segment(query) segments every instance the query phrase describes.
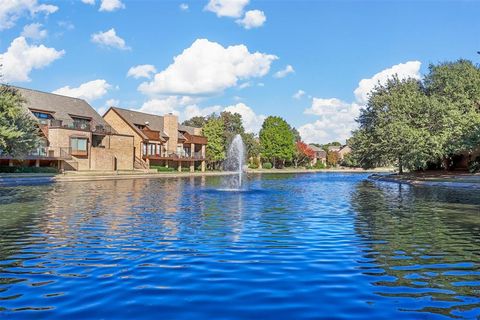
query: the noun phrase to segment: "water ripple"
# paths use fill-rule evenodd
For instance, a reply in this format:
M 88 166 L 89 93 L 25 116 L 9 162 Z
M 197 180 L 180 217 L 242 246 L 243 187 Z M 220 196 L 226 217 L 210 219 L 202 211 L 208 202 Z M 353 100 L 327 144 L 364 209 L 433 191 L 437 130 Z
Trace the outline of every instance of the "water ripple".
M 445 190 L 425 187 L 417 188 L 366 181 L 366 174 L 250 175 L 250 190 L 239 192 L 218 191 L 222 184 L 219 177 L 206 178 L 126 180 L 0 187 L 0 317 L 24 319 L 39 318 L 189 319 L 193 318 L 264 319 L 474 319 L 480 316 L 480 196 L 466 190 Z

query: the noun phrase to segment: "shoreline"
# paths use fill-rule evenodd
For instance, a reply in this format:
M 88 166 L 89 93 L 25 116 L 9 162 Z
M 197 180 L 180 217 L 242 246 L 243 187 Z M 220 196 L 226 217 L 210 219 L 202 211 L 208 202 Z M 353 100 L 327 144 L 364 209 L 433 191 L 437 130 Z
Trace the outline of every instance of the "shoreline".
M 451 174 L 437 175 L 433 174 L 431 175 L 408 174 L 400 175 L 395 174 L 383 175 L 373 174 L 368 177 L 369 180 L 376 181 L 400 184 L 405 184 L 413 186 L 420 186 L 439 187 L 463 189 L 480 190 L 480 175 L 476 174 Z
M 219 171 L 196 172 L 192 173 L 188 172 L 167 172 L 169 173 L 137 172 L 130 171 L 126 172 L 104 172 L 87 171 L 65 174 L 26 173 L 10 174 L 0 174 L 0 186 L 4 186 L 29 183 L 33 184 L 40 183 L 68 182 L 83 181 L 97 181 L 116 180 L 139 179 L 172 178 L 204 177 L 211 176 L 223 176 L 237 174 L 233 172 Z M 375 170 L 352 169 L 347 169 L 248 169 L 246 174 L 301 174 L 324 173 L 386 173 L 393 171 L 388 168 L 382 168 Z

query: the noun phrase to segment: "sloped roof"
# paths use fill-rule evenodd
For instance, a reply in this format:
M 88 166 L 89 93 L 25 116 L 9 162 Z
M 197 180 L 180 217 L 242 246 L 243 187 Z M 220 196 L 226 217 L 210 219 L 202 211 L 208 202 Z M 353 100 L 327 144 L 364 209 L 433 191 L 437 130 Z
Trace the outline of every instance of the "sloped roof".
M 330 151 L 340 151 L 341 147 L 342 146 L 329 146 L 328 149 Z
M 91 118 L 97 124 L 106 126 L 108 125 L 104 119 L 97 113 L 93 107 L 88 104 L 85 100 L 61 95 L 24 88 L 11 86 L 17 90 L 25 100 L 25 107 L 35 110 L 51 112 L 54 119 L 60 120 L 72 120 L 71 115 Z
M 182 125 L 179 125 L 178 128 L 179 131 L 187 132 L 192 135 L 194 135 L 195 129 L 194 127 Z
M 125 121 L 129 122 L 130 126 L 134 128 L 143 138 L 148 139 L 148 137 L 142 132 L 143 131 L 139 129 L 134 125 L 144 125 L 148 124 L 149 129 L 160 132 L 162 138 L 168 138 L 164 131 L 164 117 L 140 112 L 116 107 L 111 107 L 111 109 L 118 113 Z
M 315 145 L 311 144 L 309 144 L 309 146 L 313 151 L 317 152 L 324 151 L 323 149 Z

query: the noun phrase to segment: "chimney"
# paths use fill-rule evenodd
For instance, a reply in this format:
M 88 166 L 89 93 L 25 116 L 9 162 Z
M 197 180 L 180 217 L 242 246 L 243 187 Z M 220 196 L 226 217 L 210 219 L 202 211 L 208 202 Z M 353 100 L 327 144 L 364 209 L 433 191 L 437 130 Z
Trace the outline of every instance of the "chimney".
M 170 113 L 163 116 L 164 122 L 164 131 L 168 136 L 169 138 L 167 146 L 167 149 L 169 153 L 173 152 L 177 152 L 178 138 L 178 117 L 172 113 Z

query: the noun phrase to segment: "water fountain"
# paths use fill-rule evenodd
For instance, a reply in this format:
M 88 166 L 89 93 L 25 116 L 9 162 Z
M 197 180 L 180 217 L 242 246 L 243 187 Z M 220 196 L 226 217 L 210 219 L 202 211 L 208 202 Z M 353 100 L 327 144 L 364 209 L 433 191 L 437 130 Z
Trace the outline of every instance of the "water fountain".
M 224 164 L 224 168 L 225 170 L 234 172 L 236 174 L 230 175 L 225 177 L 223 185 L 224 185 L 224 189 L 229 190 L 236 191 L 245 189 L 245 174 L 246 170 L 245 165 L 245 146 L 242 139 L 241 135 L 237 134 L 232 141 L 228 149 L 227 154 L 227 158 Z

